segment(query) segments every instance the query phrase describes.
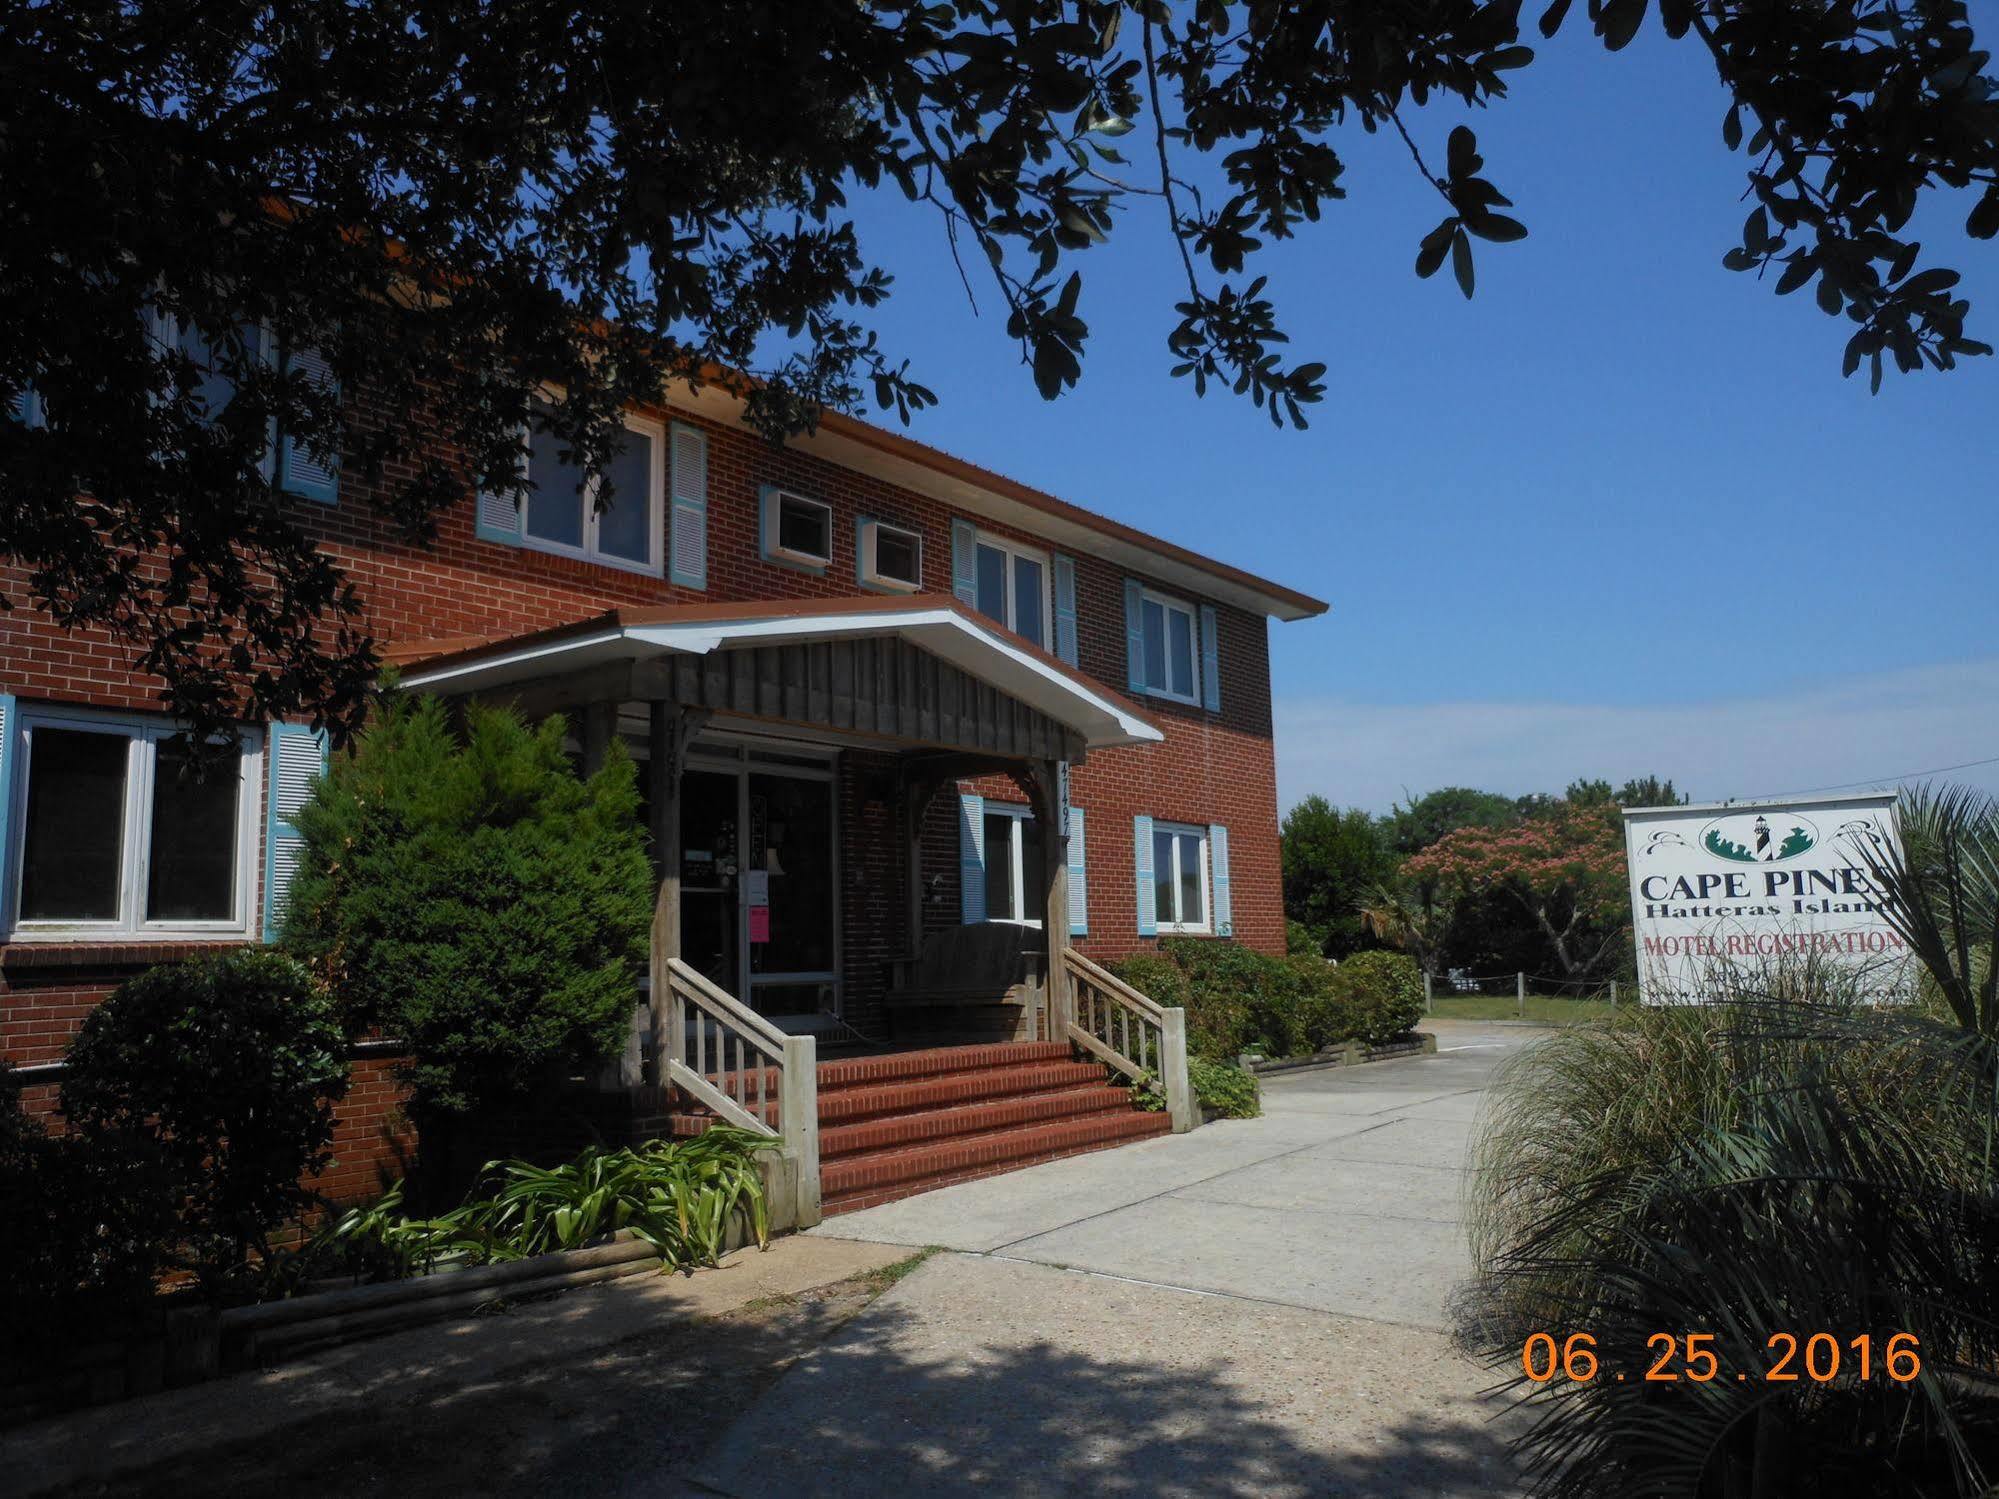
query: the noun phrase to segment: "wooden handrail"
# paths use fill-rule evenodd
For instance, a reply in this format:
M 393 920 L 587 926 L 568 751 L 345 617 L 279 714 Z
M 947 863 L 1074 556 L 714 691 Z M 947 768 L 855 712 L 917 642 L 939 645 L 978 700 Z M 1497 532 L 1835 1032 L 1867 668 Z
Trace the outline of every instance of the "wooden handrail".
M 1072 948 L 1064 947 L 1063 962 L 1078 976 L 1099 987 L 1155 1023 L 1163 1021 L 1164 1009 L 1158 1003 Z
M 1079 1025 L 1073 1015 L 1062 1028 L 1072 1044 L 1138 1083 L 1156 1077 L 1176 1134 L 1187 1131 L 1197 1122 L 1187 1062 L 1185 1009 L 1164 1007 L 1070 947 L 1062 950 L 1064 970 L 1075 980 L 1081 1002 L 1074 1006 L 1090 1024 Z M 1121 1010 L 1124 1014 L 1115 1026 L 1111 1018 Z M 1132 1028 L 1136 1021 L 1136 1057 Z M 1105 1035 L 1094 1033 L 1099 1024 Z
M 680 958 L 669 958 L 667 964 L 670 976 L 698 1006 L 741 1031 L 773 1056 L 782 1057 L 786 1035 L 766 1019 L 725 991 Z

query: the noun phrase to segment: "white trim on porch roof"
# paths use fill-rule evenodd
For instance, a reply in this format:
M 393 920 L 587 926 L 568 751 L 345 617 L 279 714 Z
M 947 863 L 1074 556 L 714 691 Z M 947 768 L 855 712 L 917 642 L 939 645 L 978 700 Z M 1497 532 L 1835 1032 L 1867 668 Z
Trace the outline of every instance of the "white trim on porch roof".
M 657 654 L 705 655 L 717 650 L 765 644 L 898 636 L 1015 698 L 1083 736 L 1088 749 L 1162 742 L 1162 732 L 1115 700 L 1024 650 L 981 622 L 946 606 L 857 612 L 747 616 L 739 620 L 706 618 L 679 623 L 613 626 L 584 635 L 533 644 L 427 668 L 420 663 L 403 670 L 401 685 L 412 690 L 478 691 L 619 659 L 638 659 Z

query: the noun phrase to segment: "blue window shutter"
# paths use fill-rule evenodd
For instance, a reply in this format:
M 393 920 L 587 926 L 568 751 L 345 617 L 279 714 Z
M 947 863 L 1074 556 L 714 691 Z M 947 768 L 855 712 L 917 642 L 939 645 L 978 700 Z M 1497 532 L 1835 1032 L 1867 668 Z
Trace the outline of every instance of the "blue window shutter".
M 1144 648 L 1142 614 L 1142 587 L 1136 579 L 1126 579 L 1124 585 L 1127 643 L 1127 686 L 1134 692 L 1144 690 Z
M 966 924 L 985 922 L 985 875 L 983 857 L 983 797 L 973 794 L 960 794 L 961 921 Z
M 0 876 L 10 869 L 8 842 L 13 823 L 11 790 L 13 768 L 18 757 L 15 741 L 18 737 L 18 710 L 16 698 L 10 694 L 0 694 Z M 12 903 L 4 892 L 14 888 L 11 882 L 0 889 L 0 930 L 4 930 L 9 917 L 7 907 Z
M 1074 559 L 1060 554 L 1053 557 L 1055 655 L 1071 667 L 1078 663 L 1076 584 L 1076 567 Z
M 38 393 L 31 384 L 23 384 L 12 405 L 11 411 L 14 419 L 24 425 L 34 427 L 42 425 L 41 403 Z
M 976 609 L 977 603 L 977 554 L 976 528 L 968 521 L 954 519 L 951 525 L 953 594 L 959 601 Z
M 1233 935 L 1227 828 L 1222 825 L 1214 824 L 1209 827 L 1209 854 L 1212 889 L 1212 929 L 1216 936 L 1228 937 Z
M 292 436 L 286 435 L 279 441 L 279 486 L 288 493 L 317 503 L 334 504 L 338 499 L 338 463 L 317 458 Z M 307 347 L 288 351 L 285 362 L 288 368 L 297 370 L 306 381 L 337 396 L 339 388 L 330 363 L 319 349 Z
M 1140 814 L 1133 819 L 1136 880 L 1137 929 L 1140 936 L 1156 936 L 1157 928 L 1153 860 L 1153 818 Z
M 297 814 L 310 798 L 313 782 L 327 770 L 327 742 L 324 735 L 304 725 L 272 723 L 266 747 L 269 760 L 266 806 L 266 852 L 264 894 L 264 940 L 275 941 L 281 933 L 291 885 L 304 848 L 296 826 Z
M 1202 604 L 1199 611 L 1203 705 L 1207 712 L 1220 712 L 1219 652 L 1217 611 L 1212 605 Z
M 1070 936 L 1087 935 L 1087 894 L 1085 844 L 1085 809 L 1070 807 L 1068 815 L 1067 876 L 1068 919 Z
M 706 531 L 708 507 L 707 441 L 704 432 L 677 421 L 670 428 L 669 512 L 667 530 L 670 581 L 678 586 L 706 589 Z
M 524 524 L 524 496 L 513 492 L 496 492 L 481 490 L 477 498 L 475 533 L 479 538 L 514 545 L 521 544 Z M 526 466 L 527 434 L 524 428 L 521 434 L 521 468 Z

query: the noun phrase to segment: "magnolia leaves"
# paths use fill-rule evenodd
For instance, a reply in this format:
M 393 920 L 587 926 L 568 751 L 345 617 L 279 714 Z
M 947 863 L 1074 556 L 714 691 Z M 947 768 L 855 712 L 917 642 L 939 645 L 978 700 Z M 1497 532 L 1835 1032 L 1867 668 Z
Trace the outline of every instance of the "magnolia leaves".
M 1468 300 L 1475 291 L 1475 273 L 1470 238 L 1474 235 L 1492 242 L 1507 243 L 1526 238 L 1528 230 L 1518 220 L 1493 210 L 1513 204 L 1486 179 L 1477 175 L 1484 162 L 1476 149 L 1476 135 L 1467 127 L 1459 125 L 1451 131 L 1447 145 L 1447 176 L 1436 180 L 1436 185 L 1456 211 L 1431 230 L 1421 241 L 1415 267 L 1418 276 L 1427 279 L 1440 268 L 1448 253 L 1458 287 Z

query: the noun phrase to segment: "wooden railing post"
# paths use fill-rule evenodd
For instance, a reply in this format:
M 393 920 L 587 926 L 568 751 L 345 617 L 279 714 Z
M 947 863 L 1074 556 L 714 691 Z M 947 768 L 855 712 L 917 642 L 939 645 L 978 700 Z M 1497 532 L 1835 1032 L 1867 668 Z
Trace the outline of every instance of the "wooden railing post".
M 1161 1078 L 1173 1133 L 1183 1133 L 1192 1129 L 1197 1122 L 1188 1066 L 1185 1009 L 1177 1007 L 1167 1007 L 1162 1010 L 1160 1060 Z
M 780 1122 L 784 1153 L 791 1158 L 796 1176 L 796 1227 L 802 1229 L 817 1225 L 822 1219 L 817 1101 L 816 1040 L 810 1035 L 795 1035 L 784 1039 L 780 1108 Z

